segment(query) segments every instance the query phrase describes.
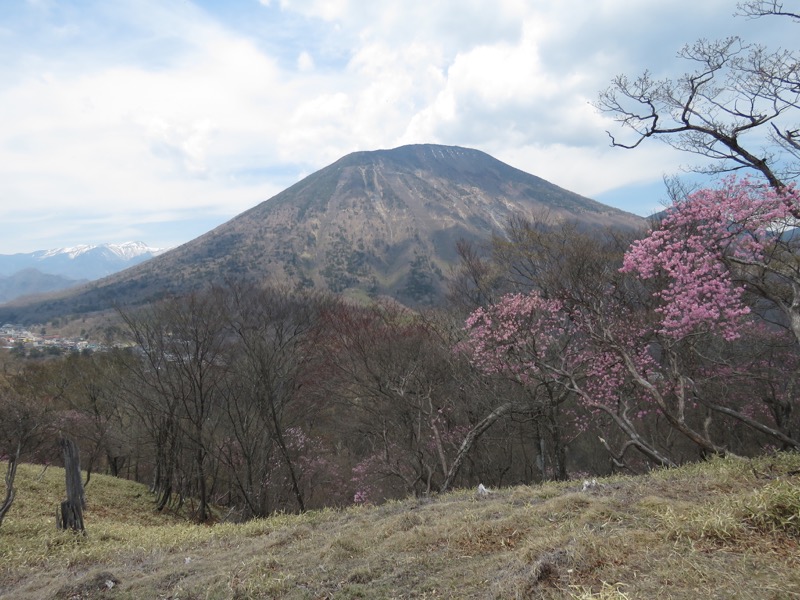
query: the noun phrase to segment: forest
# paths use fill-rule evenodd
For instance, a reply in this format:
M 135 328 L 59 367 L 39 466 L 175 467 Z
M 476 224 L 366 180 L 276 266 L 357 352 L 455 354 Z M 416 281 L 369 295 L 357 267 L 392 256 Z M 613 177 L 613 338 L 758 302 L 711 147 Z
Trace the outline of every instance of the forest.
M 0 379 L 0 455 L 8 465 L 0 521 L 13 506 L 15 466 L 20 462 L 59 463 L 61 439 L 71 439 L 78 445 L 89 491 L 92 473 L 101 472 L 148 483 L 157 509 L 186 508 L 198 522 L 212 521 L 217 507 L 231 520 L 436 493 L 481 484 L 494 487 L 621 472 L 638 473 L 718 456 L 749 456 L 800 448 L 798 369 L 800 342 L 800 262 L 796 227 L 800 214 L 800 193 L 796 186 L 800 141 L 796 120 L 800 91 L 798 59 L 790 50 L 767 50 L 735 38 L 688 45 L 680 55 L 694 68 L 678 81 L 618 76 L 596 102 L 632 138 L 611 137 L 613 144 L 632 149 L 652 137 L 704 158 L 703 172 L 720 175 L 713 184 L 696 189 L 670 180 L 671 205 L 643 232 L 594 231 L 541 216 L 513 219 L 484 246 L 461 242 L 446 305 L 418 312 L 383 298 L 364 306 L 331 295 L 233 280 L 184 297 L 168 298 L 145 308 L 119 311 L 129 348 L 34 360 L 5 355 Z M 743 3 L 749 18 L 799 18 L 774 2 Z

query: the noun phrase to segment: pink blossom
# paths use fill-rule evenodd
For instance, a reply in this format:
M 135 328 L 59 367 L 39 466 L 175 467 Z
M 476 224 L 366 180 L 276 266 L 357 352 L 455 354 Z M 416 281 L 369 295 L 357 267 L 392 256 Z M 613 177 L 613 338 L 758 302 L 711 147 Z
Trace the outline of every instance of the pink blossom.
M 661 301 L 658 311 L 662 317 L 662 333 L 677 339 L 701 331 L 716 331 L 729 341 L 738 337 L 741 320 L 750 310 L 742 303 L 743 286 L 733 281 L 726 258 L 746 263 L 759 263 L 763 261 L 766 248 L 774 237 L 773 230 L 793 221 L 792 213 L 800 208 L 800 199 L 794 186 L 778 190 L 746 180 L 738 181 L 729 177 L 720 188 L 700 190 L 672 206 L 659 226 L 645 238 L 633 243 L 625 256 L 622 271 L 636 274 L 646 280 L 665 280 L 664 285 L 653 294 Z

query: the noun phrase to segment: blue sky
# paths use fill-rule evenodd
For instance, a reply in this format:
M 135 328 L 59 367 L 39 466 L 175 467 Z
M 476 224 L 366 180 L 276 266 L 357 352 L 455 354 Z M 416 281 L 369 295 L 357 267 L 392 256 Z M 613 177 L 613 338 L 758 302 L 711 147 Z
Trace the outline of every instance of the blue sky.
M 350 152 L 429 142 L 473 147 L 568 189 L 645 216 L 660 208 L 664 196 L 662 178 L 693 159 L 654 141 L 633 152 L 610 148 L 605 131 L 615 126 L 589 104 L 616 74 L 650 70 L 657 76 L 677 75 L 687 68 L 674 57 L 684 43 L 738 33 L 749 40 L 795 48 L 796 27 L 778 20 L 733 18 L 734 3 L 729 0 L 655 2 L 651 0 L 402 0 L 113 0 L 1 0 L 0 17 L 0 254 L 96 243 L 140 240 L 157 247 L 174 246 L 195 238 Z

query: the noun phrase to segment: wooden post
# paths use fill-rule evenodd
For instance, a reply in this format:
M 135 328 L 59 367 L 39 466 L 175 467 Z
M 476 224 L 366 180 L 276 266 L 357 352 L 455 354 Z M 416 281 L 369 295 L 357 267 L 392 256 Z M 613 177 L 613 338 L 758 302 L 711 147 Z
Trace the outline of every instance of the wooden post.
M 85 506 L 85 496 L 81 479 L 79 451 L 77 446 L 73 439 L 62 438 L 60 444 L 64 453 L 65 478 L 66 482 L 66 500 L 60 503 L 60 509 L 57 513 L 57 529 L 62 530 L 70 529 L 76 532 L 80 532 L 85 535 L 85 530 L 83 516 L 83 510 Z

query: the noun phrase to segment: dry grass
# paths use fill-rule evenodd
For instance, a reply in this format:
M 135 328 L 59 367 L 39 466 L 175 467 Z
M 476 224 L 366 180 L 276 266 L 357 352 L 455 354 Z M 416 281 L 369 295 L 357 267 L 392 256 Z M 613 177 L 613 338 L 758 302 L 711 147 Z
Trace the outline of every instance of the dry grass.
M 636 478 L 608 478 L 585 492 L 577 481 L 497 490 L 484 498 L 467 489 L 430 499 L 393 502 L 375 507 L 285 515 L 239 525 L 196 526 L 174 516 L 157 514 L 145 489 L 130 482 L 95 476 L 88 489 L 87 538 L 54 530 L 54 511 L 63 494 L 63 471 L 23 465 L 18 474 L 19 497 L 0 531 L 0 598 L 167 599 L 279 598 L 296 599 L 409 598 L 541 598 L 563 599 L 706 598 L 800 598 L 800 454 L 786 454 L 752 460 L 718 460 Z

